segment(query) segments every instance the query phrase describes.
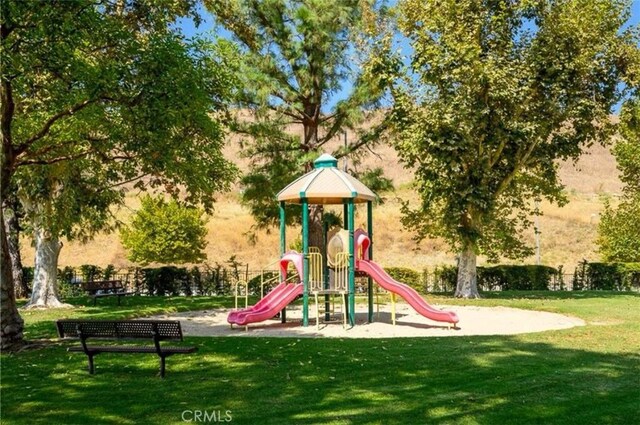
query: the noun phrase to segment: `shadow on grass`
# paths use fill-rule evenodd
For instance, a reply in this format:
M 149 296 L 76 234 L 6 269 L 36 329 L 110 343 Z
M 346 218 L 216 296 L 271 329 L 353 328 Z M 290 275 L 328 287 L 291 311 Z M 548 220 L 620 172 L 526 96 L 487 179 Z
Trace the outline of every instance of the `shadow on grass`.
M 231 411 L 233 423 L 270 424 L 380 423 L 384 424 L 429 423 L 537 424 L 542 423 L 582 424 L 601 423 L 630 423 L 640 415 L 640 398 L 638 391 L 640 358 L 636 355 L 608 354 L 580 349 L 568 349 L 541 342 L 525 342 L 513 337 L 452 338 L 357 340 L 238 338 L 189 338 L 188 343 L 199 345 L 200 351 L 192 355 L 169 357 L 167 379 L 157 378 L 157 359 L 150 355 L 126 356 L 104 354 L 96 358 L 96 376 L 87 375 L 85 355 L 65 352 L 63 346 L 3 358 L 2 367 L 3 386 L 2 419 L 6 424 L 163 423 L 183 423 L 182 414 L 185 410 Z
M 491 292 L 482 292 L 481 297 L 492 299 L 576 299 L 599 298 L 637 297 L 640 298 L 640 292 L 626 291 L 495 291 Z
M 152 316 L 159 314 L 198 310 L 230 308 L 234 302 L 233 297 L 165 297 L 131 296 L 122 298 L 120 306 L 115 298 L 109 298 L 99 299 L 97 305 L 93 307 L 93 300 L 88 297 L 78 297 L 65 299 L 66 303 L 72 304 L 75 308 L 32 310 L 19 309 L 20 313 L 26 323 L 25 336 L 28 340 L 54 338 L 56 335 L 55 320 L 62 318 L 76 318 L 81 317 L 89 319 L 127 319 Z M 20 308 L 26 301 L 22 300 L 18 304 Z

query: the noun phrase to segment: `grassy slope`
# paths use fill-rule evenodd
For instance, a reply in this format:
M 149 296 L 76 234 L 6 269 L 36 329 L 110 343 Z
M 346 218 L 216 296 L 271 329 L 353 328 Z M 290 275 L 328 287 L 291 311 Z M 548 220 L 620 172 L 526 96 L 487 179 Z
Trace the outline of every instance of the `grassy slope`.
M 542 209 L 545 214 L 541 220 L 542 235 L 541 240 L 543 263 L 554 266 L 565 265 L 565 270 L 571 274 L 576 263 L 584 258 L 594 260 L 598 258 L 594 242 L 599 212 L 603 209 L 598 195 L 619 193 L 620 187 L 614 159 L 607 149 L 595 145 L 575 166 L 571 163 L 561 164 L 560 174 L 567 187 L 567 191 L 571 201 L 565 208 L 543 204 Z M 394 179 L 397 189 L 395 193 L 386 195 L 387 203 L 374 209 L 374 223 L 376 234 L 376 257 L 386 266 L 406 266 L 420 269 L 424 267 L 454 262 L 454 254 L 447 252 L 446 247 L 441 241 L 427 240 L 418 245 L 412 240 L 413 233 L 404 230 L 400 222 L 400 199 L 418 200 L 410 185 L 411 173 L 403 169 L 390 147 L 377 148 L 380 158 L 372 156 L 365 161 L 366 165 L 383 167 L 387 175 Z M 257 269 L 277 259 L 279 246 L 277 231 L 259 234 L 259 243 L 255 246 L 250 245 L 245 235 L 254 223 L 246 208 L 239 205 L 239 194 L 233 193 L 219 197 L 215 212 L 209 222 L 208 246 L 206 250 L 210 263 L 223 263 L 232 255 L 237 255 L 238 260 L 249 264 L 251 269 Z M 103 266 L 112 263 L 119 267 L 129 266 L 125 252 L 116 234 L 98 236 L 95 240 L 86 245 L 67 241 L 60 255 L 60 265 L 98 264 Z M 139 205 L 136 193 L 130 193 L 127 199 L 127 207 L 118 213 L 124 222 Z M 23 240 L 23 259 L 28 266 L 33 260 L 33 251 L 28 241 Z M 287 240 L 291 241 L 299 236 L 299 229 L 289 229 Z M 237 158 L 237 153 L 230 146 L 227 153 L 230 158 Z M 363 216 L 357 218 L 357 225 L 364 226 L 367 218 Z M 533 243 L 533 229 L 527 238 Z M 535 260 L 531 258 L 525 261 L 531 263 Z M 245 161 L 241 166 L 246 169 L 247 165 Z
M 581 317 L 589 323 L 584 327 L 525 335 L 441 338 L 376 339 L 372 340 L 245 338 L 186 338 L 201 349 L 197 354 L 169 358 L 167 380 L 156 378 L 157 360 L 151 355 L 126 356 L 105 354 L 96 358 L 97 374 L 90 377 L 86 372 L 86 356 L 65 351 L 66 343 L 2 357 L 2 424 L 181 423 L 182 410 L 232 410 L 233 423 L 262 424 L 319 423 L 369 423 L 570 424 L 629 424 L 640 415 L 639 377 L 640 373 L 640 295 L 587 291 L 583 293 L 516 293 L 488 294 L 484 300 L 466 301 L 431 296 L 436 303 L 509 306 L 560 312 Z M 25 313 L 29 337 L 53 337 L 52 318 L 82 316 L 99 317 L 130 317 L 160 312 L 229 305 L 231 300 L 210 298 L 190 299 L 129 298 L 122 307 L 115 307 L 115 300 L 106 300 L 101 306 L 62 311 Z

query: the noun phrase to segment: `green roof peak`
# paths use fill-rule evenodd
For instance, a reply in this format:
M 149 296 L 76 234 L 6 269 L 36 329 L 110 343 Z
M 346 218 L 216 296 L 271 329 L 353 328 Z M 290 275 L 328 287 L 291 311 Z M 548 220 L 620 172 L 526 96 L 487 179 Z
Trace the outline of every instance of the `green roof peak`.
M 314 161 L 314 168 L 330 168 L 332 167 L 337 168 L 338 163 L 337 159 L 330 155 L 325 153 L 326 154 L 323 154 Z

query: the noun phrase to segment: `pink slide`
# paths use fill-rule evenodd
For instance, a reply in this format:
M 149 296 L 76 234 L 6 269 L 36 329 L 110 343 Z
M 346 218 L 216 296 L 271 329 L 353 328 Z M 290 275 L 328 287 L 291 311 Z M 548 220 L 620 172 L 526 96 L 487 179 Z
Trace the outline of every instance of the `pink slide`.
M 455 312 L 437 310 L 429 305 L 414 289 L 407 285 L 396 281 L 384 271 L 382 267 L 370 260 L 359 260 L 357 263 L 357 269 L 368 274 L 381 286 L 385 289 L 389 291 L 397 294 L 404 298 L 418 313 L 429 319 L 436 321 L 453 323 L 454 324 L 458 323 L 459 319 Z
M 249 308 L 243 310 L 231 312 L 227 319 L 228 323 L 244 326 L 250 323 L 260 322 L 269 319 L 273 317 L 291 302 L 299 295 L 303 293 L 303 284 L 291 284 L 281 283 L 255 305 Z
M 280 262 L 281 277 L 285 280 L 278 285 L 270 292 L 253 306 L 239 310 L 230 312 L 227 319 L 228 323 L 244 326 L 248 324 L 263 321 L 273 317 L 291 302 L 299 295 L 303 293 L 303 284 L 290 284 L 286 283 L 288 267 L 289 262 L 293 264 L 299 276 L 302 276 L 303 260 L 303 256 L 295 251 L 290 251 L 284 254 Z
M 278 296 L 286 287 L 286 283 L 282 282 L 278 285 L 265 296 L 261 299 L 253 306 L 246 308 L 230 312 L 228 316 L 228 323 L 235 323 L 237 317 L 240 313 L 245 314 L 256 310 L 261 308 L 265 304 L 271 302 L 271 300 Z

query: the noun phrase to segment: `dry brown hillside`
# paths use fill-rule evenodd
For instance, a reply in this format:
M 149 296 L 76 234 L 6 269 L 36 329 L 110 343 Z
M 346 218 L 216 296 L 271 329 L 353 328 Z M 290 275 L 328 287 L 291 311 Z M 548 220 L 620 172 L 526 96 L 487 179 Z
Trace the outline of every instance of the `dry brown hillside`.
M 564 265 L 568 271 L 583 258 L 596 260 L 598 256 L 594 243 L 599 212 L 602 208 L 600 195 L 616 195 L 622 190 L 614 159 L 607 148 L 595 145 L 576 164 L 566 163 L 560 166 L 561 179 L 566 185 L 571 203 L 562 208 L 546 204 L 542 206 L 544 214 L 540 221 L 542 233 L 541 240 L 542 263 L 554 266 Z M 364 165 L 383 166 L 387 175 L 394 179 L 396 191 L 385 195 L 386 203 L 374 209 L 375 246 L 374 257 L 384 265 L 406 266 L 418 269 L 445 263 L 453 263 L 454 256 L 440 240 L 426 240 L 417 245 L 412 239 L 413 234 L 403 229 L 400 223 L 399 199 L 417 200 L 410 186 L 411 173 L 400 165 L 393 149 L 389 147 L 375 148 L 376 155 L 368 155 Z M 241 262 L 248 263 L 250 268 L 257 269 L 278 259 L 278 232 L 260 232 L 257 245 L 249 244 L 246 234 L 254 223 L 246 208 L 239 204 L 239 187 L 232 192 L 219 197 L 215 213 L 210 217 L 207 253 L 209 264 L 224 263 L 233 255 Z M 82 264 L 113 265 L 117 267 L 127 267 L 132 265 L 127 259 L 117 234 L 99 236 L 86 245 L 74 242 L 66 242 L 60 256 L 60 265 L 78 266 Z M 137 193 L 132 192 L 128 196 L 126 206 L 118 215 L 125 221 L 138 206 Z M 225 154 L 246 169 L 247 161 L 237 157 L 237 140 L 232 140 Z M 23 242 L 23 258 L 26 266 L 33 263 L 33 251 L 28 240 Z M 288 229 L 288 240 L 292 242 L 299 234 L 299 229 Z M 364 224 L 364 218 L 359 216 L 357 224 Z M 533 264 L 534 258 L 528 258 L 524 262 Z M 533 242 L 533 229 L 528 236 Z

